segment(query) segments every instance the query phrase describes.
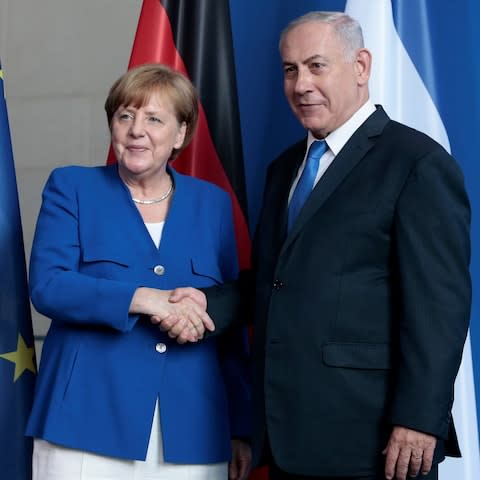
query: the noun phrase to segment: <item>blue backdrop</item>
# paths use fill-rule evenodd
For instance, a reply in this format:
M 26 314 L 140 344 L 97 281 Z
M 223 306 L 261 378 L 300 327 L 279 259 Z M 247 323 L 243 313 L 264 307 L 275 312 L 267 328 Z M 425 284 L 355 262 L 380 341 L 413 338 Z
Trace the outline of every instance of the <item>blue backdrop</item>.
M 392 0 L 396 28 L 402 40 L 436 105 L 448 134 L 452 153 L 463 169 L 472 206 L 472 259 L 471 268 L 474 290 L 471 329 L 471 337 L 478 413 L 480 410 L 480 265 L 479 256 L 480 230 L 480 165 L 478 153 L 480 149 L 480 97 L 478 91 L 480 84 L 480 55 L 477 50 L 480 43 L 480 4 L 477 0 L 459 0 L 452 9 L 451 0 Z M 340 0 L 230 0 L 246 175 L 250 225 L 252 232 L 257 221 L 267 166 L 284 148 L 303 136 L 304 132 L 291 112 L 283 95 L 282 67 L 278 51 L 279 34 L 288 21 L 310 10 L 344 10 L 346 1 Z M 424 55 L 426 44 L 430 48 L 432 59 Z

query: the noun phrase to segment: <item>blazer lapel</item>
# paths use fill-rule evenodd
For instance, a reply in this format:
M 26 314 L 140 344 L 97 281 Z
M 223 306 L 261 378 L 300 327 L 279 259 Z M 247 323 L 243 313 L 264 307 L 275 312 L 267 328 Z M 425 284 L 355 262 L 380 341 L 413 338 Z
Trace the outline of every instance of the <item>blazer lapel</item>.
M 374 137 L 379 136 L 390 119 L 384 111 L 381 106 L 377 106 L 377 110 L 362 124 L 347 142 L 335 158 L 315 187 L 310 196 L 305 203 L 297 219 L 287 237 L 282 249 L 282 253 L 298 234 L 304 226 L 339 186 L 345 178 L 352 170 L 365 156 L 375 143 Z

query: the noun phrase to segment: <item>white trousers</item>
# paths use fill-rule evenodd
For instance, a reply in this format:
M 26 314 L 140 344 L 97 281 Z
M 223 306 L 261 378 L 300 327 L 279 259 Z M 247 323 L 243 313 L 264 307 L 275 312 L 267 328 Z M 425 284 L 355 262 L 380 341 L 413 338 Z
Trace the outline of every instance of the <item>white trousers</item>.
M 39 439 L 34 439 L 33 465 L 33 480 L 226 480 L 228 476 L 228 463 L 201 465 L 191 465 L 167 463 L 163 461 L 163 447 L 160 426 L 159 411 L 157 402 L 148 448 L 146 461 L 127 460 L 104 456 L 64 447 Z

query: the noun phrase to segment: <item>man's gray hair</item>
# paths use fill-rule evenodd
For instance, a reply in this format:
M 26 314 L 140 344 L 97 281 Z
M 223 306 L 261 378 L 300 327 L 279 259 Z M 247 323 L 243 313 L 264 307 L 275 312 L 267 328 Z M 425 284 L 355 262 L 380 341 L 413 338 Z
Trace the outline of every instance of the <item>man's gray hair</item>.
M 364 41 L 361 27 L 357 20 L 342 12 L 314 11 L 306 14 L 295 19 L 288 24 L 282 32 L 280 36 L 279 47 L 281 49 L 284 38 L 291 30 L 304 23 L 315 22 L 327 24 L 332 26 L 338 38 L 344 46 L 345 59 L 348 61 L 353 61 L 358 50 L 364 47 Z

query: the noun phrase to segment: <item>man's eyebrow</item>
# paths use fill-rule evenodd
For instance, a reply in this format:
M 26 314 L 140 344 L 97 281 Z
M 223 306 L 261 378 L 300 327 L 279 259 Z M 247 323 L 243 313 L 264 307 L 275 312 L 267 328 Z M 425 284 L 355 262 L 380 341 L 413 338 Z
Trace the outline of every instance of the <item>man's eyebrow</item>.
M 322 60 L 326 61 L 327 59 L 326 57 L 320 54 L 315 54 L 307 58 L 300 63 L 305 64 L 307 64 L 313 61 L 318 60 Z M 295 65 L 295 62 L 292 62 L 287 60 L 283 62 L 284 67 L 285 66 L 292 65 Z
M 306 59 L 301 63 L 306 64 L 312 62 L 310 61 L 319 60 L 326 60 L 328 59 L 324 56 L 320 54 L 314 54 Z

